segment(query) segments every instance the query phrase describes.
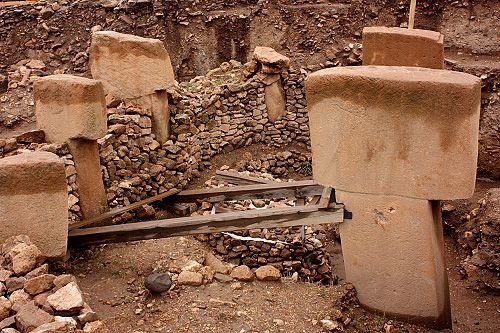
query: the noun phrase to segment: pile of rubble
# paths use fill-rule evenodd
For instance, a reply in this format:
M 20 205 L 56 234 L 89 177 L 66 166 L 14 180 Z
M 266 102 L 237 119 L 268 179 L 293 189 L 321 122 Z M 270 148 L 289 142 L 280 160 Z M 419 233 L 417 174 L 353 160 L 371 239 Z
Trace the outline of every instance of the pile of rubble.
M 485 197 L 480 200 L 478 206 L 466 214 L 462 215 L 460 207 L 458 208 L 447 202 L 443 207 L 445 223 L 455 231 L 458 242 L 469 254 L 461 263 L 462 268 L 461 272 L 469 281 L 474 288 L 493 290 L 497 292 L 500 290 L 498 275 L 500 270 L 500 261 L 499 257 L 500 249 L 500 188 L 493 188 L 488 191 Z
M 64 161 L 66 170 L 66 175 L 68 194 L 68 217 L 70 223 L 80 221 L 82 217 L 79 201 L 78 187 L 76 183 L 76 170 L 72 155 L 70 154 L 68 146 L 65 144 L 50 144 L 44 143 L 44 135 L 43 131 L 34 130 L 20 135 L 14 138 L 6 139 L 0 139 L 0 158 L 16 155 L 28 151 L 44 151 L 53 153 L 60 157 Z
M 57 276 L 49 273 L 49 267 L 39 249 L 24 235 L 10 237 L 1 245 L 0 294 L 0 329 L 2 333 L 52 333 L 56 332 L 75 333 L 104 333 L 108 331 L 98 317 L 85 302 L 74 276 L 66 274 Z

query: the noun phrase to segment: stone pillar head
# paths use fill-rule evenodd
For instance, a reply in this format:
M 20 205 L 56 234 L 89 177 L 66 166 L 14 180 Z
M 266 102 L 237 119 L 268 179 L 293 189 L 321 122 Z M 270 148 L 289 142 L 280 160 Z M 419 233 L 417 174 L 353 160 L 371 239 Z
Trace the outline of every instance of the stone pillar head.
M 470 197 L 474 191 L 478 146 L 478 137 L 481 91 L 479 78 L 468 74 L 449 71 L 410 67 L 382 66 L 337 67 L 318 71 L 308 77 L 306 85 L 311 134 L 314 179 L 320 184 L 351 192 L 391 195 L 430 200 L 458 199 Z
M 105 96 L 102 83 L 95 80 L 63 74 L 61 75 L 53 75 L 38 79 L 34 83 L 35 111 L 38 127 L 44 131 L 47 142 L 60 143 L 67 142 L 71 139 L 81 139 L 96 140 L 106 134 L 107 125 Z

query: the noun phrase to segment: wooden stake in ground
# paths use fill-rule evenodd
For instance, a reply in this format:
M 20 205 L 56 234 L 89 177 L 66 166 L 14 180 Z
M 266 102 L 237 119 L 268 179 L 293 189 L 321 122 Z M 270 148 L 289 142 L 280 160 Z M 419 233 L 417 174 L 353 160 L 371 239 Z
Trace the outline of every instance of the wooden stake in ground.
M 413 29 L 414 27 L 414 23 L 416 7 L 416 0 L 411 0 L 410 8 L 409 19 L 409 23 L 408 27 L 409 29 Z

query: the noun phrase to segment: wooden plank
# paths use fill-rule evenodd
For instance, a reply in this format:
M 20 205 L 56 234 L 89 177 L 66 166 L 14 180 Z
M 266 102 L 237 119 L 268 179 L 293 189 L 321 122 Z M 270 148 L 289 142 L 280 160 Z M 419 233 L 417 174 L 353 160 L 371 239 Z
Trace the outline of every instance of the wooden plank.
M 30 5 L 34 4 L 38 2 L 38 0 L 26 0 L 22 1 L 12 1 L 0 2 L 0 7 L 16 6 L 21 5 Z
M 126 206 L 115 209 L 105 213 L 82 221 L 77 223 L 70 224 L 68 228 L 70 231 L 74 230 L 100 222 L 111 218 L 116 215 L 141 207 L 143 205 L 147 204 L 167 198 L 179 193 L 181 191 L 177 189 L 171 189 L 171 190 L 149 198 L 142 200 Z
M 232 200 L 263 199 L 292 198 L 319 195 L 323 194 L 323 187 L 319 185 L 315 185 L 311 179 L 306 181 L 286 182 L 281 183 L 275 182 L 268 184 L 245 185 L 239 186 L 204 189 L 182 191 L 176 197 L 171 199 L 180 202 L 207 201 L 212 203 L 221 201 Z
M 273 181 L 245 175 L 233 172 L 217 170 L 215 178 L 222 181 L 237 185 L 245 185 L 262 184 L 266 184 L 273 183 Z
M 71 246 L 79 246 L 161 238 L 188 235 L 220 232 L 225 231 L 227 232 L 241 230 L 261 228 L 286 227 L 305 225 L 343 222 L 343 208 L 321 210 L 316 206 L 291 207 L 260 210 L 251 210 L 242 212 L 226 213 L 204 216 L 188 217 L 118 225 L 72 230 L 69 234 L 69 242 Z
M 304 206 L 305 204 L 305 198 L 297 198 L 296 206 Z M 303 240 L 305 240 L 305 227 L 303 224 L 300 229 L 300 233 L 302 241 Z

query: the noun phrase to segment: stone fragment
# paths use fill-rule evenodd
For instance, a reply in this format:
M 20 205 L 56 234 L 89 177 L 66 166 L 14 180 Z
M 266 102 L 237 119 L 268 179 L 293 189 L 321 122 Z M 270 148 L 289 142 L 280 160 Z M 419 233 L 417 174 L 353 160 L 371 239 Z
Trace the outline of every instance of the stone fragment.
M 13 275 L 13 272 L 9 270 L 4 269 L 0 269 L 0 282 L 5 282 L 7 279 L 8 278 Z
M 54 317 L 46 312 L 40 309 L 32 302 L 28 302 L 27 304 L 22 307 L 16 315 L 15 319 L 17 328 L 23 333 L 31 332 L 32 331 L 41 325 L 49 323 L 53 321 Z
M 0 329 L 3 331 L 0 331 L 2 333 L 6 333 L 13 332 L 9 330 L 14 330 L 15 332 L 19 332 L 18 331 L 12 328 L 8 328 L 11 326 L 14 326 L 15 324 L 15 315 L 8 317 L 0 321 Z
M 71 324 L 72 323 L 58 321 L 54 321 L 54 322 L 44 324 L 36 328 L 35 330 L 31 331 L 31 333 L 74 333 L 76 329 L 76 326 Z
M 262 266 L 258 268 L 255 272 L 255 274 L 258 280 L 263 281 L 279 281 L 281 277 L 281 274 L 279 270 L 273 266 L 269 265 L 265 265 L 267 266 Z
M 254 274 L 248 266 L 244 265 L 241 265 L 236 267 L 232 269 L 231 275 L 234 279 L 245 282 L 250 282 L 254 280 L 255 279 L 255 275 Z
M 77 282 L 77 280 L 75 276 L 70 274 L 65 274 L 61 275 L 58 275 L 54 280 L 55 289 L 57 290 L 63 287 L 72 282 L 78 283 Z
M 32 278 L 28 280 L 24 283 L 24 289 L 28 294 L 32 295 L 36 295 L 51 289 L 54 287 L 54 282 L 55 276 L 51 274 L 45 274 L 40 276 Z
M 106 92 L 121 99 L 134 98 L 149 95 L 162 90 L 166 90 L 174 85 L 174 75 L 169 55 L 162 41 L 157 39 L 145 38 L 132 35 L 118 33 L 113 31 L 99 31 L 92 34 L 92 39 L 90 51 L 90 66 L 93 78 L 102 81 Z
M 25 144 L 34 143 L 44 143 L 45 141 L 45 133 L 41 130 L 32 130 L 27 132 L 26 132 L 16 136 L 16 141 L 19 143 Z
M 92 310 L 89 305 L 85 303 L 83 308 L 80 313 L 77 317 L 78 321 L 81 325 L 85 325 L 87 323 L 99 320 L 97 313 Z
M 9 252 L 8 257 L 12 265 L 12 269 L 16 275 L 22 275 L 27 273 L 31 271 L 39 264 L 44 260 L 44 258 L 41 252 L 36 245 L 33 244 L 29 245 L 22 243 L 16 246 Z
M 211 253 L 210 252 L 206 254 L 205 259 L 205 265 L 212 267 L 212 268 L 216 273 L 227 274 L 230 272 L 230 269 L 219 259 Z
M 83 332 L 86 333 L 106 333 L 110 332 L 108 330 L 102 321 L 95 321 L 93 322 L 87 323 L 84 327 Z
M 68 314 L 76 314 L 83 309 L 84 305 L 83 297 L 81 291 L 78 286 L 75 282 L 72 282 L 58 290 L 47 298 L 48 303 L 57 313 Z
M 5 318 L 9 317 L 12 307 L 12 305 L 10 301 L 5 297 L 1 296 L 3 297 L 0 297 L 0 320 L 4 320 Z
M 353 219 L 339 226 L 346 272 L 346 279 L 355 285 L 360 303 L 369 308 L 397 317 L 419 319 L 436 328 L 447 328 L 451 326 L 449 291 L 444 255 L 444 245 L 439 202 L 393 196 L 351 193 L 343 191 L 336 191 L 337 201 L 345 203 L 346 209 L 352 212 Z
M 186 271 L 197 272 L 203 267 L 201 264 L 196 261 L 192 260 L 190 260 L 182 267 L 182 271 Z
M 5 284 L 8 292 L 11 293 L 17 290 L 22 289 L 26 280 L 24 277 L 11 277 L 7 279 Z
M 98 81 L 70 75 L 62 74 L 53 75 L 38 79 L 34 83 L 35 112 L 38 128 L 44 131 L 47 142 L 63 143 L 71 139 L 81 139 L 96 140 L 105 135 L 107 126 L 105 97 L 102 83 Z
M 48 274 L 48 264 L 44 264 L 39 267 L 33 270 L 25 275 L 26 279 L 28 280 L 32 278 L 40 276 L 46 274 Z
M 389 194 L 432 200 L 466 198 L 474 192 L 478 144 L 479 113 L 481 96 L 479 79 L 469 74 L 424 68 L 385 66 L 360 66 L 325 69 L 309 75 L 306 83 L 311 134 L 314 179 L 317 183 L 343 190 L 362 193 Z
M 21 289 L 14 291 L 9 297 L 9 301 L 10 301 L 12 305 L 12 309 L 17 312 L 26 304 L 32 299 L 30 295 L 26 293 L 23 289 Z
M 199 273 L 195 272 L 187 271 L 182 271 L 179 275 L 177 280 L 177 284 L 180 285 L 200 286 L 203 282 L 203 275 Z
M 169 274 L 167 273 L 162 273 L 157 272 L 150 274 L 145 280 L 145 287 L 149 290 L 156 293 L 161 293 L 169 290 L 171 286 L 172 282 Z
M 68 229 L 67 187 L 63 160 L 51 153 L 45 152 L 31 152 L 0 159 L 0 212 L 0 240 L 3 241 L 9 237 L 21 234 L 28 235 L 32 242 L 39 248 L 43 255 L 50 257 L 63 257 L 66 253 Z M 39 262 L 40 254 L 34 246 L 25 249 L 24 254 L 15 259 L 17 269 L 16 274 L 23 274 L 32 270 Z
M 443 42 L 444 38 L 443 34 L 433 31 L 417 29 L 378 27 L 365 27 L 363 30 L 363 65 L 405 66 L 411 66 L 438 69 L 444 69 L 444 46 Z
M 286 113 L 286 106 L 285 93 L 282 86 L 281 81 L 277 81 L 272 84 L 265 87 L 265 102 L 268 114 L 269 121 L 272 123 L 282 118 Z
M 214 279 L 219 282 L 222 283 L 229 283 L 233 281 L 233 278 L 227 274 L 215 273 L 214 275 Z

